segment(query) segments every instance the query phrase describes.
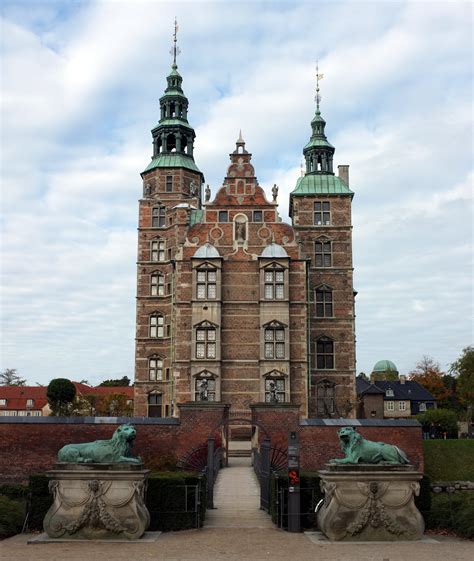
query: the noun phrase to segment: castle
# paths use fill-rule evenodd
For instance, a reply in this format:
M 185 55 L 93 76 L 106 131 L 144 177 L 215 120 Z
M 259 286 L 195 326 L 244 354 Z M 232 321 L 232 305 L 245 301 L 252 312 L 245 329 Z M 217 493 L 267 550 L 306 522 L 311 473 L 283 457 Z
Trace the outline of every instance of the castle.
M 160 120 L 153 130 L 153 159 L 142 173 L 143 195 L 139 202 L 135 391 L 135 416 L 168 417 L 177 415 L 177 404 L 191 401 L 228 402 L 235 413 L 245 415 L 253 402 L 288 402 L 300 405 L 301 416 L 326 418 L 356 416 L 354 302 L 351 227 L 351 207 L 353 192 L 349 189 L 348 166 L 338 166 L 338 176 L 333 168 L 334 147 L 328 142 L 317 96 L 316 112 L 311 123 L 312 135 L 303 150 L 306 166 L 289 197 L 291 225 L 282 222 L 278 213 L 278 186 L 265 190 L 259 184 L 242 134 L 236 142 L 224 182 L 213 198 L 194 157 L 195 132 L 188 121 L 188 100 L 182 89 L 182 78 L 176 65 L 176 40 L 174 58 L 164 94 L 160 99 Z

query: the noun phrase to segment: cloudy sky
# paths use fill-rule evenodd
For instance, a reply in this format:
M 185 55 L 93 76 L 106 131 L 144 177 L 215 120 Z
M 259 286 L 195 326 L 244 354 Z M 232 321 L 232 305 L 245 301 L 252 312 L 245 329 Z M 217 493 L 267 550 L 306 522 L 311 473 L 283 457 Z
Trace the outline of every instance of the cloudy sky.
M 179 19 L 179 67 L 190 104 L 190 122 L 196 129 L 195 159 L 214 192 L 221 184 L 240 127 L 252 155 L 261 186 L 280 185 L 280 212 L 287 221 L 288 197 L 299 175 L 302 150 L 310 135 L 310 122 L 314 112 L 315 60 L 325 75 L 320 88 L 329 141 L 336 147 L 335 164 L 350 164 L 350 184 L 356 194 L 353 203 L 355 284 L 357 291 L 357 370 L 369 372 L 377 359 L 392 359 L 403 373 L 409 371 L 423 355 L 430 355 L 445 369 L 472 340 L 472 106 L 472 4 L 459 2 L 237 2 L 131 2 L 4 0 L 1 15 L 2 328 L 1 368 L 16 368 L 31 384 L 62 376 L 97 383 L 108 377 L 133 376 L 137 202 L 142 190 L 140 174 L 151 158 L 151 129 L 159 119 L 158 103 L 169 68 L 173 16 Z

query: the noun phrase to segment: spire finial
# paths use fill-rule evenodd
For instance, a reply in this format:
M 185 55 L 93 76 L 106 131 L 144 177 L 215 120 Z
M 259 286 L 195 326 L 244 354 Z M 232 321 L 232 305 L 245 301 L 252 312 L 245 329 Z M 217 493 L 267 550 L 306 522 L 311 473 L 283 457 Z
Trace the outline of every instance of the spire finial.
M 319 85 L 319 81 L 323 79 L 325 74 L 319 73 L 319 71 L 318 60 L 316 63 L 316 94 L 315 98 L 317 107 L 317 112 L 319 112 L 319 107 L 321 99 L 321 97 L 319 93 L 320 91 Z
M 175 67 L 177 66 L 176 59 L 178 55 L 179 55 L 181 51 L 177 45 L 177 33 L 179 29 L 179 28 L 176 16 L 175 19 L 174 24 L 173 43 L 174 43 L 172 48 L 171 48 L 170 52 L 173 56 L 173 66 Z
M 240 128 L 239 132 L 239 136 L 237 142 L 238 143 L 244 143 L 244 141 L 242 137 L 242 132 Z

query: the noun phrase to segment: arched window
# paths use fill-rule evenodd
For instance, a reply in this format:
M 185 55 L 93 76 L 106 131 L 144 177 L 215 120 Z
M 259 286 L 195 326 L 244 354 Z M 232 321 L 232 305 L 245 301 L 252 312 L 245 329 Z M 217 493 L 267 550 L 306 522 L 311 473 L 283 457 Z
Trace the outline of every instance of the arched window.
M 154 355 L 149 358 L 148 363 L 148 377 L 150 381 L 158 381 L 163 380 L 163 358 Z
M 196 297 L 199 299 L 215 299 L 217 296 L 217 270 L 213 268 L 199 268 L 196 273 Z
M 165 240 L 157 239 L 152 240 L 150 245 L 151 261 L 158 262 L 165 261 Z
M 164 315 L 160 314 L 155 313 L 155 314 L 150 315 L 149 332 L 149 336 L 152 338 L 164 338 Z
M 165 275 L 159 272 L 153 272 L 150 277 L 150 292 L 151 296 L 165 296 Z
M 323 268 L 330 267 L 332 266 L 332 252 L 331 241 L 324 239 L 315 242 L 315 266 Z
M 325 317 L 333 317 L 333 292 L 331 288 L 325 285 L 316 288 L 315 295 L 316 317 L 324 318 Z
M 316 395 L 317 415 L 323 417 L 327 417 L 333 415 L 335 411 L 335 386 L 334 382 L 327 380 L 320 380 L 316 385 Z
M 194 401 L 216 401 L 216 381 L 214 375 L 208 371 L 204 371 L 197 376 L 196 377 L 194 383 Z
M 264 355 L 265 359 L 285 359 L 285 329 L 281 324 L 274 322 L 264 329 Z
M 278 299 L 284 299 L 285 295 L 284 284 L 284 269 L 279 267 L 275 265 L 273 265 L 264 269 L 264 298 L 271 300 Z
M 152 227 L 159 227 L 161 228 L 166 226 L 166 210 L 164 206 L 160 206 L 158 207 L 153 207 L 152 210 Z
M 216 359 L 216 331 L 215 327 L 207 322 L 203 322 L 195 329 L 196 339 L 196 346 L 195 353 L 196 359 Z
M 319 337 L 316 342 L 316 366 L 318 370 L 329 369 L 334 369 L 334 344 L 333 340 L 328 337 Z
M 167 137 L 167 141 L 166 145 L 168 153 L 169 152 L 175 152 L 176 150 L 176 138 L 174 134 L 169 134 Z
M 162 417 L 162 394 L 158 393 L 150 393 L 148 396 L 148 417 Z
M 265 402 L 275 403 L 278 402 L 285 402 L 285 378 L 281 376 L 275 375 L 275 373 L 265 376 Z

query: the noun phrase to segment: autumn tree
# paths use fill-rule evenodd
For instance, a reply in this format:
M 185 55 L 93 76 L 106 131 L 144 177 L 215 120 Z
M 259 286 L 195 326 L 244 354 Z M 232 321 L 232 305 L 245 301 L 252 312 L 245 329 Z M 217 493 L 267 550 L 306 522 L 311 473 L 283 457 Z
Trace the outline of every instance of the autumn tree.
M 20 377 L 17 373 L 17 369 L 6 368 L 3 372 L 0 373 L 0 385 L 7 386 L 26 386 L 26 380 Z
M 474 346 L 469 346 L 464 348 L 461 355 L 458 360 L 451 364 L 450 369 L 451 373 L 457 376 L 456 386 L 457 394 L 461 403 L 472 411 L 474 404 Z
M 446 387 L 443 380 L 444 373 L 440 368 L 439 364 L 434 361 L 431 357 L 423 356 L 423 358 L 416 364 L 415 369 L 410 372 L 408 376 L 410 380 L 418 383 L 426 389 L 438 400 L 438 404 L 441 402 L 447 401 L 450 395 L 450 391 Z
M 127 395 L 120 393 L 112 393 L 102 398 L 97 405 L 96 410 L 96 415 L 101 416 L 131 416 L 133 413 L 133 406 L 129 403 L 130 399 Z

